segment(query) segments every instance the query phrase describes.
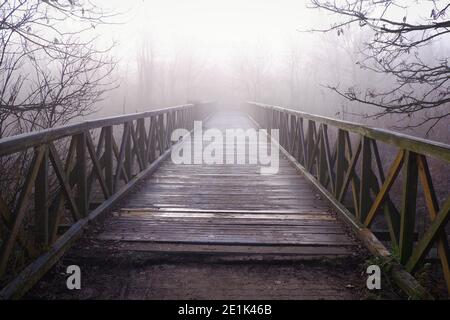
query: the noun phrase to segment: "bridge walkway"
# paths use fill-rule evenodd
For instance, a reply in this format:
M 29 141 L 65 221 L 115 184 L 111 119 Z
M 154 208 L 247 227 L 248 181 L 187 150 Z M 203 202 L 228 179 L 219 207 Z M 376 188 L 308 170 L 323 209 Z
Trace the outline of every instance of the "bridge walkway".
M 56 295 L 63 298 L 199 299 L 203 298 L 244 299 L 358 299 L 365 281 L 361 276 L 361 247 L 338 220 L 328 204 L 280 153 L 278 174 L 262 175 L 258 164 L 174 164 L 170 157 L 162 163 L 158 170 L 145 180 L 123 200 L 103 222 L 85 235 L 62 259 L 62 265 L 76 263 L 85 271 L 83 283 L 89 288 L 71 293 L 57 282 L 58 265 L 29 293 L 29 297 Z M 221 130 L 254 128 L 248 116 L 233 112 L 225 113 L 214 114 L 205 124 L 203 130 L 213 128 Z M 231 152 L 224 147 L 224 156 Z

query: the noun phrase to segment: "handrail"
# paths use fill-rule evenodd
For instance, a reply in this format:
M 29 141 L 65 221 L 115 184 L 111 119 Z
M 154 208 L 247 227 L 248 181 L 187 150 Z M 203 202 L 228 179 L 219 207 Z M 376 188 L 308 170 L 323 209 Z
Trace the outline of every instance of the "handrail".
M 450 218 L 450 190 L 444 190 L 445 194 L 438 194 L 434 187 L 428 157 L 440 160 L 439 165 L 449 170 L 450 160 L 450 145 L 414 137 L 392 131 L 311 114 L 295 110 L 253 102 L 246 103 L 250 117 L 260 126 L 267 129 L 279 129 L 279 144 L 286 155 L 304 175 L 329 201 L 360 237 L 366 239 L 366 243 L 383 256 L 387 250 L 379 250 L 383 247 L 377 239 L 373 245 L 375 238 L 370 230 L 376 220 L 386 227 L 392 250 L 398 254 L 398 262 L 409 272 L 414 272 L 419 269 L 432 247 L 436 247 L 441 262 L 444 278 L 450 294 L 450 249 L 445 228 Z M 419 182 L 422 187 L 423 196 L 430 222 L 422 234 L 418 234 L 415 227 L 418 217 L 416 203 L 418 199 Z M 381 153 L 386 150 L 379 148 L 379 141 L 397 148 L 396 155 L 387 168 Z M 392 187 L 396 181 L 400 181 L 401 175 L 402 195 L 392 192 Z M 334 127 L 336 131 L 331 134 L 328 127 Z
M 212 102 L 197 102 L 189 104 L 144 112 L 85 121 L 55 128 L 10 137 L 0 140 L 0 158 L 2 166 L 1 176 L 4 181 L 13 181 L 5 185 L 11 190 L 2 190 L 0 197 L 0 289 L 0 299 L 19 297 L 30 288 L 71 244 L 90 221 L 113 206 L 140 180 L 155 170 L 160 163 L 169 156 L 173 143 L 171 136 L 173 130 L 180 128 L 192 130 L 194 126 L 194 121 L 204 119 L 212 110 Z M 25 261 L 17 266 L 13 267 L 11 261 L 15 259 L 16 252 L 26 257 Z M 68 140 L 58 143 L 63 137 Z
M 266 109 L 283 112 L 287 114 L 294 115 L 309 120 L 328 125 L 365 136 L 369 138 L 378 140 L 388 144 L 394 145 L 401 148 L 427 155 L 446 161 L 450 161 L 450 145 L 405 134 L 390 130 L 375 127 L 368 125 L 363 125 L 358 123 L 321 116 L 283 107 L 269 105 L 251 101 L 247 102 L 248 103 Z
M 85 131 L 109 125 L 118 125 L 126 122 L 163 114 L 168 112 L 172 112 L 194 107 L 194 104 L 187 104 L 137 113 L 132 113 L 123 115 L 113 116 L 90 120 L 86 120 L 75 123 L 28 133 L 24 133 L 0 139 L 0 156 L 13 153 L 31 147 L 46 143 L 50 141 L 59 139 Z

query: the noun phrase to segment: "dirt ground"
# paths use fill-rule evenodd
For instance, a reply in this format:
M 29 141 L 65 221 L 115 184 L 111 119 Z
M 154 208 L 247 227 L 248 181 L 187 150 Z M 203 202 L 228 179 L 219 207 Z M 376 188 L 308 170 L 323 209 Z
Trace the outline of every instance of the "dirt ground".
M 44 277 L 29 293 L 26 298 L 31 299 L 284 299 L 362 299 L 365 294 L 363 287 L 365 279 L 358 271 L 359 261 L 338 261 L 276 262 L 272 263 L 262 262 L 200 262 L 201 258 L 194 259 L 179 256 L 165 257 L 158 256 L 150 257 L 116 257 L 112 259 L 89 259 L 71 256 L 67 256 Z M 68 264 L 78 264 L 82 270 L 81 290 L 67 290 L 65 269 Z
M 237 256 L 217 257 L 217 255 L 182 253 L 121 252 L 113 243 L 106 245 L 84 238 L 71 249 L 62 258 L 35 286 L 24 298 L 29 299 L 155 299 L 159 300 L 172 299 L 213 299 L 236 300 L 252 299 L 309 300 L 326 299 L 341 300 L 370 299 L 395 299 L 399 298 L 390 287 L 383 283 L 381 291 L 370 292 L 365 288 L 366 282 L 365 265 L 367 257 L 363 252 L 358 252 L 352 257 L 342 259 L 312 260 L 300 260 L 288 259 L 284 261 L 279 260 L 243 259 Z M 81 290 L 69 290 L 66 285 L 67 273 L 67 265 L 77 264 L 81 270 Z

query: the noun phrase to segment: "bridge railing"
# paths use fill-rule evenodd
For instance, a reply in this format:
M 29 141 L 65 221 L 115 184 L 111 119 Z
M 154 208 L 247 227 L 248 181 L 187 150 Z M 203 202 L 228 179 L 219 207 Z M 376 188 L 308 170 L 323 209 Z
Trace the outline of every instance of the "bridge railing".
M 172 143 L 170 138 L 173 130 L 177 128 L 193 129 L 193 120 L 201 120 L 207 113 L 212 103 L 196 103 L 145 112 L 91 120 L 50 129 L 0 139 L 0 288 L 4 287 L 0 294 L 0 298 L 10 298 L 22 294 L 49 268 L 77 236 L 88 222 L 117 202 L 138 180 L 153 170 L 162 159 L 167 156 Z
M 450 146 L 440 143 L 414 137 L 391 131 L 315 115 L 285 108 L 248 101 L 247 105 L 250 115 L 261 127 L 269 129 L 279 129 L 279 143 L 298 165 L 301 170 L 336 206 L 353 228 L 359 231 L 373 229 L 375 225 L 389 229 L 386 239 L 379 240 L 389 240 L 392 253 L 409 273 L 418 270 L 430 251 L 434 247 L 441 262 L 442 270 L 448 289 L 450 290 L 450 274 L 449 267 L 450 255 L 446 228 L 450 215 Z M 421 191 L 427 219 L 424 220 L 418 209 L 418 191 Z M 432 161 L 436 167 L 434 184 L 429 165 Z M 444 183 L 441 192 L 434 190 L 437 182 Z M 422 226 L 419 234 L 419 221 Z

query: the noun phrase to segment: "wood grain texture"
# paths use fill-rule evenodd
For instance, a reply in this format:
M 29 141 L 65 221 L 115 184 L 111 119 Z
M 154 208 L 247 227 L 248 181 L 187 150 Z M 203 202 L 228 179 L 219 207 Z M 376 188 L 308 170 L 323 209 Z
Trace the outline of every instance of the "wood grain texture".
M 279 171 L 274 175 L 261 175 L 259 164 L 250 164 L 247 156 L 245 164 L 226 164 L 225 159 L 223 164 L 190 164 L 176 165 L 168 158 L 154 174 L 129 196 L 106 222 L 102 232 L 97 235 L 99 241 L 118 241 L 117 246 L 123 250 L 192 252 L 237 253 L 245 255 L 260 254 L 283 254 L 309 257 L 340 257 L 350 255 L 357 244 L 345 231 L 335 218 L 328 205 L 305 179 L 280 154 Z M 215 128 L 224 132 L 228 129 L 244 129 L 253 128 L 251 121 L 244 115 L 236 113 L 217 113 L 204 124 L 205 128 Z M 246 149 L 236 150 L 243 145 L 238 143 L 234 145 L 234 153 L 241 153 Z M 225 145 L 223 151 L 224 157 L 228 156 L 232 149 Z

